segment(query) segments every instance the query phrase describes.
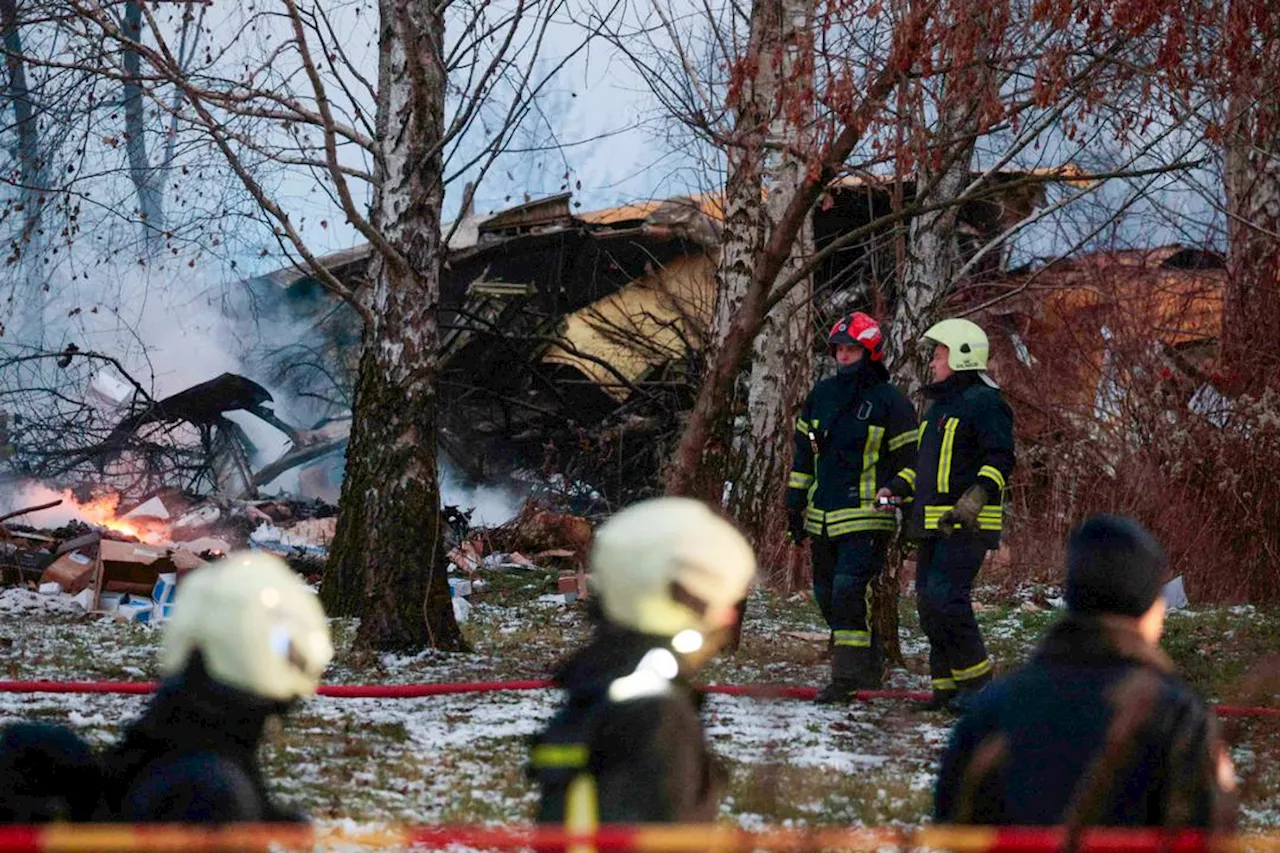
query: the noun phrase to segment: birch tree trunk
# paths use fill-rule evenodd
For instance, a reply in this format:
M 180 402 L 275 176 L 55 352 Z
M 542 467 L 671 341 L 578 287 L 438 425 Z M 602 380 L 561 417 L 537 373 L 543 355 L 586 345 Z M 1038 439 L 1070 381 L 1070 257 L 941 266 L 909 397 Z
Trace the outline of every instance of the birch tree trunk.
M 141 58 L 136 50 L 125 48 L 122 58 L 124 75 L 122 98 L 125 126 L 125 146 L 130 178 L 135 188 L 144 244 L 148 256 L 154 256 L 163 248 L 166 227 L 163 208 L 163 194 L 159 171 L 152 166 L 147 150 L 145 134 L 146 127 L 145 104 L 141 79 Z M 130 0 L 125 7 L 125 33 L 129 38 L 142 41 L 142 0 Z
M 724 350 L 728 336 L 752 282 L 757 251 L 764 245 L 765 227 L 762 199 L 763 187 L 764 145 L 769 122 L 767 109 L 772 88 L 769 55 L 770 27 L 777 23 L 768 17 L 773 0 L 757 0 L 752 7 L 751 27 L 744 67 L 760 71 L 745 75 L 736 96 L 734 136 L 726 152 L 728 174 L 725 189 L 724 218 L 716 276 L 716 303 L 710 339 L 704 358 L 708 374 Z M 735 479 L 734 425 L 747 395 L 742 375 L 735 379 L 730 396 L 710 425 L 698 468 L 684 492 L 720 506 L 725 498 L 725 485 Z
M 756 273 L 757 256 L 804 182 L 806 163 L 765 143 L 792 142 L 792 151 L 805 149 L 796 137 L 795 113 L 787 114 L 785 107 L 812 90 L 812 0 L 757 0 L 753 4 L 744 78 L 736 98 L 734 143 L 728 151 L 729 176 L 726 189 L 725 216 L 717 275 L 717 302 L 708 367 L 718 359 Z M 727 510 L 759 545 L 775 540 L 781 546 L 785 520 L 781 502 L 790 460 L 791 416 L 798 397 L 808 384 L 808 287 L 797 287 L 766 317 L 753 342 L 750 367 L 735 380 L 731 399 L 720 411 L 704 450 L 693 493 L 713 502 L 727 501 Z M 791 257 L 781 268 L 784 275 L 796 269 L 797 257 L 812 249 L 812 234 L 807 215 L 796 237 Z M 786 549 L 780 546 L 775 555 L 761 554 L 769 565 Z
M 918 401 L 920 390 L 927 381 L 928 356 L 920 338 L 928 327 L 939 320 L 942 303 L 954 284 L 953 277 L 963 264 L 957 237 L 958 205 L 949 205 L 914 217 L 909 225 L 906 262 L 901 272 L 892 318 L 886 330 L 886 359 L 894 381 L 911 398 Z M 977 131 L 976 111 L 968 104 L 953 105 L 941 117 L 936 138 L 952 140 L 939 163 L 925 161 L 916 177 L 917 190 L 925 193 L 916 196 L 916 202 L 930 205 L 957 198 L 969 182 L 973 164 L 973 138 Z
M 373 649 L 462 648 L 464 644 L 453 615 L 447 583 L 437 472 L 437 313 L 441 251 L 442 160 L 437 144 L 442 135 L 446 78 L 442 65 L 444 24 L 440 5 L 422 0 L 382 0 L 376 129 L 379 151 L 371 223 L 408 263 L 376 253 L 370 268 L 370 285 L 363 298 L 373 318 L 364 333 L 337 530 L 324 581 L 324 600 L 331 613 L 361 616 L 356 644 Z
M 21 185 L 17 198 L 23 208 L 21 237 L 18 243 L 18 266 L 23 283 L 16 331 L 20 339 L 39 345 L 43 338 L 45 297 L 39 259 L 42 250 L 41 221 L 47 176 L 32 95 L 28 85 L 23 50 L 23 43 L 16 0 L 0 0 L 0 30 L 3 36 L 8 101 L 12 104 L 14 136 L 13 159 L 18 165 L 18 179 Z
M 801 579 L 791 576 L 784 501 L 787 477 L 791 463 L 795 415 L 812 379 L 810 339 L 814 329 L 811 316 L 812 278 L 794 288 L 770 311 L 754 341 L 748 379 L 746 427 L 735 440 L 736 476 L 729 506 L 735 520 L 754 535 L 757 551 L 764 565 L 786 567 L 785 577 L 775 578 L 791 586 Z M 760 0 L 759 5 L 769 5 L 769 26 L 778 28 L 767 62 L 761 65 L 760 96 L 774 106 L 763 170 L 765 232 L 780 220 L 802 185 L 807 164 L 793 153 L 810 149 L 801 137 L 809 116 L 806 112 L 781 114 L 780 104 L 812 104 L 813 74 L 812 26 L 814 11 L 812 0 Z M 813 251 L 812 217 L 806 217 L 779 278 L 788 279 Z
M 1259 38 L 1264 53 L 1259 68 L 1263 79 L 1250 81 L 1252 91 L 1230 99 L 1225 156 L 1225 185 L 1228 209 L 1228 273 L 1221 337 L 1221 357 L 1229 373 L 1236 379 L 1235 390 L 1255 394 L 1280 380 L 1280 240 L 1275 236 L 1280 233 L 1280 103 L 1276 100 L 1275 87 L 1280 81 L 1275 63 L 1280 62 L 1280 36 L 1272 32 Z
M 931 22 L 931 6 L 910 13 L 895 26 L 889 55 L 862 87 L 857 102 L 834 130 L 834 136 L 813 153 L 801 184 L 788 205 L 774 222 L 760 250 L 754 254 L 750 267 L 749 284 L 713 358 L 709 362 L 692 409 L 665 473 L 665 489 L 669 495 L 704 495 L 697 488 L 708 479 L 703 474 L 708 445 L 715 440 L 743 368 L 749 364 L 752 345 L 764 321 L 779 273 L 792 257 L 795 240 L 809 220 L 811 210 L 882 109 L 884 101 L 897 86 L 903 70 L 912 68 L 919 55 Z

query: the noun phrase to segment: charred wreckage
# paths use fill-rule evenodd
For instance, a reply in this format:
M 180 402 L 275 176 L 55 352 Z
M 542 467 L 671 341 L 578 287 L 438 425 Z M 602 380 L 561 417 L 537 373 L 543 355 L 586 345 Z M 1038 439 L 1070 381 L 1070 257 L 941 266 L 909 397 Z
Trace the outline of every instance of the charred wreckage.
M 451 229 L 441 283 L 439 388 L 442 459 L 470 483 L 507 483 L 582 515 L 653 491 L 659 467 L 697 387 L 702 345 L 714 312 L 716 262 L 722 218 L 719 195 L 690 196 L 577 213 L 569 193 L 482 215 L 467 210 Z M 339 493 L 361 330 L 357 313 L 322 287 L 307 269 L 294 266 L 245 282 L 253 317 L 258 327 L 301 329 L 282 345 L 259 348 L 251 361 L 255 378 L 228 373 L 155 399 L 110 356 L 76 350 L 11 360 L 0 396 L 0 453 L 9 479 L 69 485 L 68 499 L 85 506 L 109 491 L 123 510 L 161 494 L 186 496 L 171 518 L 193 510 L 197 496 L 244 528 L 281 522 L 285 510 L 261 510 L 261 490 L 287 476 L 293 516 L 329 516 Z M 888 224 L 828 257 L 814 275 L 814 323 L 820 327 L 834 314 L 894 299 L 897 231 Z M 910 182 L 851 177 L 835 184 L 813 216 L 817 247 L 889 215 L 914 190 Z M 1044 183 L 1013 172 L 987 176 L 988 190 L 959 208 L 960 230 L 975 250 L 1044 203 Z M 371 250 L 361 246 L 322 258 L 328 270 L 357 291 L 363 284 Z M 288 439 L 276 454 L 257 447 L 245 427 L 245 417 L 256 418 Z M 289 411 L 311 424 L 304 428 L 281 417 L 267 385 L 290 400 Z M 999 276 L 1003 264 L 999 253 L 987 255 L 974 278 Z M 449 517 L 465 532 L 467 516 L 458 509 Z

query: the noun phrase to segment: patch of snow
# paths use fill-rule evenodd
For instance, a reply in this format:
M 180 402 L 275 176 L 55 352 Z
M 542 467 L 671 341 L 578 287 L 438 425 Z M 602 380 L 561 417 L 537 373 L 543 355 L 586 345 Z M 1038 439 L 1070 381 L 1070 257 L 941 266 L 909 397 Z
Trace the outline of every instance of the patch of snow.
M 22 616 L 38 614 L 55 614 L 78 615 L 86 612 L 74 600 L 72 596 L 64 592 L 50 595 L 18 587 L 11 587 L 0 591 L 0 612 L 14 616 Z

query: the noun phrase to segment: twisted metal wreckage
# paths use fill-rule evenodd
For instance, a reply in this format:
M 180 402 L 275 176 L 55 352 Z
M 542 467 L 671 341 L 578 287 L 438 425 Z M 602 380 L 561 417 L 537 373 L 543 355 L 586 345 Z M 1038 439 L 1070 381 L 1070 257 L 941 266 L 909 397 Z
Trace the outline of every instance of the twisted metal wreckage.
M 703 342 L 714 311 L 716 262 L 722 214 L 718 195 L 688 196 L 578 213 L 567 192 L 481 217 L 467 211 L 452 231 L 441 283 L 439 391 L 442 452 L 452 465 L 475 483 L 500 481 L 524 470 L 557 475 L 562 483 L 588 483 L 613 501 L 624 501 L 651 487 L 665 453 L 696 390 Z M 269 321 L 308 325 L 309 338 L 279 348 L 271 357 L 273 379 L 297 399 L 346 400 L 357 357 L 358 317 L 321 287 L 306 269 L 292 266 L 253 282 L 259 304 L 273 306 Z M 880 298 L 892 302 L 895 283 L 894 229 L 888 225 L 829 258 L 816 272 L 814 290 L 819 325 L 831 314 Z M 989 178 L 990 190 L 960 207 L 961 228 L 972 252 L 1044 203 L 1044 183 L 1025 180 L 1027 173 L 1002 173 Z M 830 188 L 829 202 L 813 212 L 817 246 L 893 213 L 895 186 L 890 180 L 848 178 Z M 363 246 L 323 258 L 330 271 L 358 290 L 371 251 Z M 1002 256 L 994 252 L 984 259 L 977 276 L 999 275 Z M 902 190 L 909 199 L 914 187 L 908 181 Z
M 587 482 L 613 500 L 626 500 L 650 485 L 696 388 L 701 346 L 714 309 L 721 210 L 718 195 L 689 196 L 576 214 L 567 192 L 480 217 L 469 210 L 451 229 L 441 283 L 439 387 L 442 455 L 473 482 L 495 482 L 527 470 L 556 475 L 561 483 Z M 350 424 L 349 407 L 361 333 L 358 314 L 323 288 L 305 267 L 292 266 L 246 282 L 254 314 L 232 318 L 264 329 L 302 330 L 259 353 L 263 381 L 290 397 L 292 409 L 314 424 L 309 430 L 286 422 L 275 413 L 272 392 L 248 377 L 227 373 L 156 401 L 141 388 L 93 374 L 89 394 L 110 400 L 119 419 L 109 424 L 100 410 L 80 444 L 64 440 L 70 413 L 39 427 L 9 423 L 5 439 L 31 475 L 45 478 L 77 470 L 109 471 L 126 453 L 143 461 L 128 469 L 134 480 L 115 487 L 139 495 L 166 486 L 244 499 L 287 472 L 298 470 L 297 496 L 336 501 Z M 1098 307 L 1101 281 L 1156 275 L 1174 294 L 1162 303 L 1190 299 L 1220 303 L 1220 271 L 1206 252 L 1173 248 L 1108 261 L 1090 257 L 1010 273 L 1001 252 L 989 252 L 972 275 L 971 297 L 991 282 L 1016 293 L 983 312 L 1011 363 L 1029 367 L 1036 361 L 1026 348 L 1040 322 L 1062 325 Z M 814 275 L 815 324 L 821 326 L 836 313 L 896 298 L 896 230 L 888 225 L 827 259 Z M 959 208 L 962 238 L 970 255 L 1045 203 L 1045 183 L 1020 171 L 988 176 L 988 190 Z M 895 186 L 890 180 L 851 178 L 836 184 L 813 215 L 816 247 L 893 213 Z M 246 411 L 288 436 L 287 451 L 266 461 L 228 412 Z M 322 258 L 329 270 L 356 291 L 362 286 L 371 249 L 361 246 Z M 1175 348 L 1217 337 L 1201 315 L 1197 329 L 1172 332 Z

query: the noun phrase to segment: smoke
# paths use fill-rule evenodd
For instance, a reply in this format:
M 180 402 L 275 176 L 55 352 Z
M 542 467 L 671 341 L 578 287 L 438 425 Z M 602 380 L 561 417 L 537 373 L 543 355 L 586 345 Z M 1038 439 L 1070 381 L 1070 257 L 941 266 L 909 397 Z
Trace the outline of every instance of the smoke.
M 525 497 L 511 487 L 489 484 L 470 486 L 464 483 L 459 473 L 442 455 L 439 464 L 439 482 L 442 505 L 456 506 L 464 510 L 473 510 L 470 520 L 471 526 L 494 526 L 502 524 L 516 517 L 525 501 Z
M 82 502 L 68 489 L 56 490 L 39 483 L 22 482 L 0 494 L 0 509 L 7 513 L 60 500 L 60 505 L 13 518 L 13 523 L 24 524 L 40 529 L 57 529 L 75 520 L 133 536 L 142 541 L 160 545 L 168 541 L 168 524 L 150 519 L 119 519 L 117 513 L 120 497 L 117 493 L 106 493 Z
M 74 520 L 89 521 L 80 514 L 80 506 L 69 489 L 57 490 L 38 483 L 22 482 L 5 488 L 0 494 L 0 510 L 5 514 L 29 507 L 60 500 L 64 502 L 59 506 L 14 518 L 13 523 L 24 524 L 43 529 L 61 527 Z

